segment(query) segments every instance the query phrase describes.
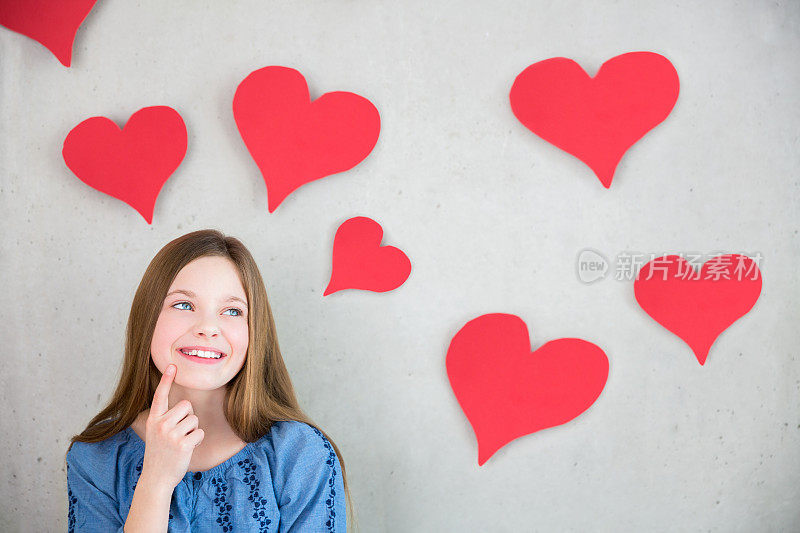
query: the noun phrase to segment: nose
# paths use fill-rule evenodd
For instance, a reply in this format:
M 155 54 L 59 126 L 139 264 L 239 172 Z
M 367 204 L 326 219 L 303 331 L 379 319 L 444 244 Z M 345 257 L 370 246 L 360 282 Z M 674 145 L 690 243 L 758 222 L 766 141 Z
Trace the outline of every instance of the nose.
M 201 337 L 213 337 L 217 336 L 219 332 L 218 328 L 197 328 L 195 334 Z
M 194 327 L 194 333 L 198 336 L 213 337 L 219 334 L 220 330 L 215 318 L 202 314 L 198 314 L 198 320 Z

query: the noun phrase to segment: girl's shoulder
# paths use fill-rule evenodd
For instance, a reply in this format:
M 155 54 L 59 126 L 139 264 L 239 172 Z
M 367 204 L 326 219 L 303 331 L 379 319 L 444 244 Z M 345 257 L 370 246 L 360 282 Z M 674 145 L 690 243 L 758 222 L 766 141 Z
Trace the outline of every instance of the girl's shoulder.
M 312 452 L 323 453 L 327 454 L 332 448 L 330 442 L 319 429 L 304 422 L 293 420 L 288 421 L 277 421 L 272 424 L 269 431 L 268 441 L 275 452 L 297 453 L 303 451 L 307 453 Z
M 76 441 L 72 443 L 66 455 L 67 476 L 74 482 L 79 479 L 89 483 L 94 487 L 103 491 L 108 494 L 116 494 L 119 483 L 139 471 L 142 453 L 139 453 L 139 447 L 131 433 L 130 427 L 98 442 L 88 442 Z
M 280 420 L 272 423 L 269 431 L 270 437 L 274 440 L 298 439 L 303 440 L 322 437 L 322 433 L 315 427 L 301 421 L 293 420 Z
M 297 467 L 306 468 L 310 467 L 325 470 L 339 465 L 334 449 L 330 442 L 319 429 L 303 422 L 294 421 L 278 421 L 273 423 L 266 439 L 265 444 L 272 467 L 278 470 L 292 470 Z
M 138 438 L 133 438 L 130 428 L 127 428 L 101 441 L 95 442 L 87 442 L 77 441 L 73 442 L 66 456 L 68 462 L 88 462 L 95 465 L 111 460 L 115 462 L 123 455 L 135 451 Z

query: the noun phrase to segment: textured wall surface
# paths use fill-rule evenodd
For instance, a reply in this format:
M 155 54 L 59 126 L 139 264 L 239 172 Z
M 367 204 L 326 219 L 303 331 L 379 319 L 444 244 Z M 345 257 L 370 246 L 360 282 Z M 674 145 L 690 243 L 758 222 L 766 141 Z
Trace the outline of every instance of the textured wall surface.
M 797 531 L 800 526 L 800 386 L 798 275 L 800 7 L 797 2 L 558 2 L 317 2 L 101 0 L 78 32 L 72 66 L 65 69 L 41 44 L 0 27 L 0 275 L 3 279 L 0 387 L 5 413 L 0 422 L 0 531 L 64 531 L 67 514 L 65 455 L 68 439 L 105 405 L 119 376 L 125 326 L 135 288 L 152 256 L 170 239 L 209 226 L 240 238 L 254 254 L 267 284 L 283 353 L 303 407 L 342 449 L 362 531 L 421 532 L 504 531 Z M 533 349 L 556 337 L 580 337 L 603 347 L 611 363 L 608 383 L 594 406 L 570 423 L 515 440 L 478 468 L 475 437 L 448 384 L 444 358 L 450 339 L 467 320 L 492 312 L 513 313 L 528 323 Z M 681 92 L 672 114 L 625 154 L 608 191 L 581 162 L 525 130 L 512 114 L 507 95 L 516 74 L 533 62 L 558 56 L 576 59 L 591 75 L 610 57 L 637 49 L 658 52 L 671 60 L 680 75 Z M 353 91 L 371 100 L 381 112 L 382 130 L 377 146 L 360 166 L 302 187 L 270 214 L 264 181 L 239 136 L 230 108 L 236 86 L 249 72 L 267 65 L 289 65 L 305 75 L 313 98 L 334 90 Z M 762 254 L 763 291 L 754 309 L 720 336 L 703 367 L 682 341 L 649 318 L 634 300 L 632 283 L 612 278 L 585 285 L 576 276 L 576 257 L 587 247 L 611 259 L 627 250 L 651 254 L 690 252 Z M 167 104 L 181 113 L 189 131 L 187 156 L 158 196 L 152 226 L 126 204 L 82 184 L 63 163 L 61 145 L 72 126 L 99 114 L 123 124 L 138 108 Z M 330 272 L 333 233 L 341 222 L 361 214 L 384 225 L 384 243 L 402 247 L 414 264 L 404 286 L 386 294 L 349 290 L 322 297 Z

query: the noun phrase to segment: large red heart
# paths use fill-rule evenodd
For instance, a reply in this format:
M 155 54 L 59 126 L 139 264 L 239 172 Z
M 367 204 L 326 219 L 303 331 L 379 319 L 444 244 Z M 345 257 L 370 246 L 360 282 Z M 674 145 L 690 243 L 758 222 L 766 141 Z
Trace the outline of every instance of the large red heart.
M 447 372 L 452 388 L 461 407 L 473 428 L 478 442 L 478 462 L 481 466 L 499 449 L 518 437 L 568 422 L 582 413 L 592 405 L 602 392 L 608 377 L 609 363 L 605 354 L 598 346 L 578 338 L 563 338 L 548 342 L 532 353 L 527 327 L 521 319 L 515 315 L 497 313 L 483 315 L 466 323 L 451 340 L 446 357 Z
M 279 66 L 268 66 L 252 72 L 238 85 L 233 102 L 233 113 L 240 133 L 251 155 L 260 169 L 267 187 L 269 212 L 273 212 L 288 195 L 304 184 L 354 167 L 369 154 L 377 142 L 380 129 L 379 112 L 369 100 L 350 92 L 329 92 L 311 102 L 305 78 L 297 70 Z
M 332 268 L 331 278 L 323 296 L 345 289 L 358 289 L 382 292 L 393 290 L 403 284 L 410 275 L 411 263 L 404 252 L 394 246 L 380 246 L 383 230 L 377 222 L 367 217 L 353 217 L 340 225 L 334 237 Z
M 97 0 L 1 0 L 0 5 L 0 25 L 29 37 L 39 42 L 52 52 L 63 65 L 70 67 L 74 39 L 78 29 L 95 4 Z
M 617 56 L 605 62 L 594 77 L 590 77 L 575 61 L 563 57 L 553 58 L 532 64 L 517 76 L 510 91 L 510 102 L 514 115 L 529 129 L 538 136 L 580 159 L 594 171 L 604 187 L 609 188 L 619 161 L 627 150 L 645 134 L 665 119 L 674 107 L 679 91 L 678 75 L 670 61 L 658 54 L 649 52 L 632 52 Z
M 698 272 L 682 257 L 675 255 L 660 257 L 649 262 L 641 268 L 634 283 L 635 298 L 643 310 L 657 322 L 686 342 L 691 348 L 700 364 L 704 365 L 711 347 L 719 335 L 754 306 L 760 294 L 762 285 L 761 273 L 756 263 L 746 255 L 728 254 L 709 259 Z
M 133 114 L 122 129 L 106 117 L 93 117 L 83 121 L 70 131 L 64 142 L 62 153 L 65 163 L 81 181 L 97 190 L 123 201 L 138 211 L 148 223 L 152 222 L 155 201 L 163 185 L 180 164 L 187 150 L 187 129 L 181 117 L 174 109 L 164 106 L 145 107 Z

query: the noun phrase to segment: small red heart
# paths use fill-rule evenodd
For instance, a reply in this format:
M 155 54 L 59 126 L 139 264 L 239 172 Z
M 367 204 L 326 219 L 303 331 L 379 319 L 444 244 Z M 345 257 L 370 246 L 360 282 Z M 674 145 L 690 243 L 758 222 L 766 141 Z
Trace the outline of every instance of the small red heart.
M 262 174 L 268 190 L 268 208 L 271 213 L 288 195 L 304 184 L 352 168 L 363 160 L 376 145 L 380 129 L 379 112 L 369 100 L 350 92 L 329 92 L 311 102 L 305 78 L 297 70 L 279 66 L 268 66 L 252 72 L 238 85 L 233 102 L 233 113 L 241 136 Z
M 679 91 L 679 80 L 675 68 L 664 56 L 650 52 L 632 52 L 617 56 L 605 62 L 594 77 L 590 77 L 575 61 L 560 56 L 532 64 L 517 76 L 510 91 L 510 101 L 513 113 L 525 126 L 538 136 L 580 159 L 594 171 L 605 188 L 610 187 L 617 165 L 626 151 L 643 136 L 667 117 L 675 105 Z
M 447 372 L 451 386 L 462 409 L 472 426 L 478 441 L 478 462 L 481 466 L 499 449 L 518 437 L 568 422 L 587 410 L 598 398 L 608 378 L 609 363 L 606 355 L 598 346 L 578 338 L 565 338 L 549 341 L 532 353 L 527 326 L 518 316 L 507 314 L 495 313 L 480 316 L 466 323 L 451 340 L 446 357 Z
M 174 109 L 164 106 L 145 107 L 133 114 L 122 129 L 106 117 L 93 117 L 83 121 L 70 131 L 64 142 L 62 153 L 65 163 L 79 179 L 94 189 L 124 201 L 142 215 L 150 225 L 156 199 L 163 185 L 180 164 L 187 150 L 187 129 L 181 117 Z
M 698 272 L 682 257 L 675 255 L 664 256 L 650 261 L 641 268 L 634 283 L 635 298 L 643 310 L 657 322 L 686 342 L 693 351 L 699 363 L 704 365 L 711 347 L 719 335 L 754 306 L 760 295 L 762 284 L 761 273 L 756 263 L 746 255 L 728 254 L 713 258 L 706 262 Z
M 382 292 L 393 290 L 403 284 L 410 275 L 411 264 L 404 252 L 394 246 L 380 246 L 383 230 L 377 222 L 367 217 L 353 217 L 341 224 L 335 233 L 333 248 L 332 275 L 323 296 L 345 289 L 358 289 Z
M 38 41 L 54 54 L 63 65 L 70 67 L 73 44 L 77 31 L 93 7 L 97 0 L 1 0 L 0 5 L 0 25 Z

